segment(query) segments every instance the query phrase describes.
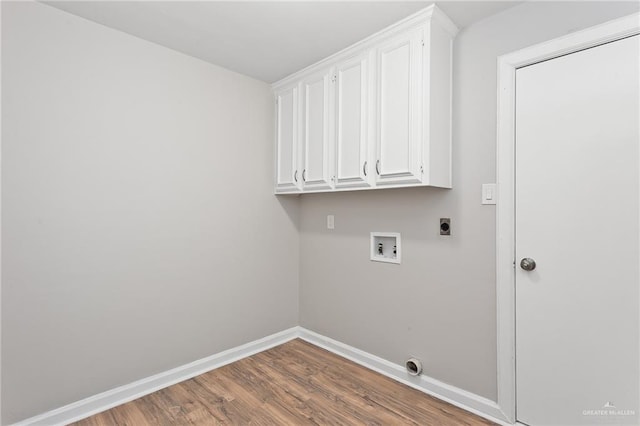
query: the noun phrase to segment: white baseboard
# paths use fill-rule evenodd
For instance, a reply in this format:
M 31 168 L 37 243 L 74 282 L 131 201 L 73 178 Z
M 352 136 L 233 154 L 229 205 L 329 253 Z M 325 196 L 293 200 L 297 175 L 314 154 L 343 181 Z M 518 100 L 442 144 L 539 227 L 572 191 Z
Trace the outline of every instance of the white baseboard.
M 404 367 L 340 342 L 300 327 L 299 334 L 300 338 L 312 344 L 325 349 L 393 379 L 432 396 L 499 424 L 504 425 L 511 425 L 507 418 L 496 402 L 440 381 L 422 374 L 416 377 L 409 375 Z
M 13 426 L 52 426 L 65 425 L 85 418 L 183 381 L 281 344 L 296 338 L 299 334 L 299 327 L 294 327 L 251 342 L 190 363 L 113 389 L 27 419 L 14 424 Z
M 85 418 L 183 381 L 287 342 L 296 338 L 300 338 L 418 390 L 502 425 L 511 425 L 497 403 L 472 393 L 423 375 L 416 377 L 410 376 L 403 367 L 353 347 L 301 327 L 294 327 L 254 341 L 134 382 L 87 398 L 16 423 L 12 426 L 54 426 L 65 425 Z

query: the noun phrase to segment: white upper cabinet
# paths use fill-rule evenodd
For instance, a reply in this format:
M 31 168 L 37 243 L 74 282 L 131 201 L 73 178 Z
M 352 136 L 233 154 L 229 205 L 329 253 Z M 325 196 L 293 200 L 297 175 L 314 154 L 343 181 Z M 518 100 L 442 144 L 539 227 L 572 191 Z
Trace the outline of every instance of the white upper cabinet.
M 277 148 L 276 193 L 319 192 L 417 186 L 451 187 L 451 74 L 452 44 L 458 28 L 435 6 L 435 4 L 321 61 L 274 84 L 273 88 L 277 99 Z
M 301 84 L 302 92 L 302 118 L 301 145 L 303 152 L 302 187 L 304 191 L 330 189 L 332 185 L 332 168 L 330 162 L 331 147 L 333 139 L 331 133 L 332 118 L 330 112 L 333 95 L 332 90 L 333 70 L 331 69 L 310 76 L 304 79 Z
M 348 59 L 337 64 L 335 76 L 335 92 L 336 96 L 335 107 L 335 135 L 336 163 L 335 184 L 336 188 L 370 187 L 372 168 L 368 157 L 370 132 L 368 127 L 371 122 L 369 118 L 371 106 L 369 96 L 372 92 L 369 87 L 372 83 L 371 72 L 371 52 L 366 52 L 353 58 Z
M 377 100 L 376 105 L 376 184 L 422 183 L 422 139 L 421 135 L 422 117 L 422 77 L 423 29 L 419 28 L 393 38 L 385 42 L 376 49 Z
M 299 154 L 298 149 L 298 87 L 295 85 L 276 92 L 276 99 L 277 116 L 276 133 L 276 148 L 277 152 L 276 171 L 276 192 L 294 192 L 300 190 L 300 184 L 301 178 L 298 171 Z

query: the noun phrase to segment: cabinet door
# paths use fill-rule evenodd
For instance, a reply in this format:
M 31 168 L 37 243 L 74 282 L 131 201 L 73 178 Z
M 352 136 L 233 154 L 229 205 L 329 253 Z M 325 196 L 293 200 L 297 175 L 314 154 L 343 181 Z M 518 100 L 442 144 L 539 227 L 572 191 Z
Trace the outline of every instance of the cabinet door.
M 276 188 L 276 192 L 290 192 L 300 190 L 299 182 L 301 182 L 300 172 L 298 170 L 298 148 L 297 150 L 298 136 L 297 134 L 298 128 L 297 122 L 298 118 L 298 88 L 294 86 L 276 93 L 277 111 L 277 133 L 276 137 L 277 143 Z
M 422 154 L 421 115 L 423 30 L 416 30 L 389 40 L 377 49 L 376 67 L 377 75 L 377 111 L 378 119 L 376 125 L 377 155 L 375 168 L 377 184 L 393 184 L 420 183 L 422 179 Z
M 368 160 L 369 130 L 368 132 L 369 114 L 369 94 L 371 90 L 370 66 L 371 62 L 369 53 L 364 54 L 338 64 L 336 70 L 336 179 L 335 183 L 336 187 L 358 187 L 369 186 L 372 167 Z
M 302 106 L 303 120 L 301 133 L 304 164 L 301 176 L 304 190 L 311 190 L 330 189 L 332 185 L 332 172 L 329 159 L 331 154 L 330 114 L 331 100 L 332 70 L 327 70 L 302 80 Z

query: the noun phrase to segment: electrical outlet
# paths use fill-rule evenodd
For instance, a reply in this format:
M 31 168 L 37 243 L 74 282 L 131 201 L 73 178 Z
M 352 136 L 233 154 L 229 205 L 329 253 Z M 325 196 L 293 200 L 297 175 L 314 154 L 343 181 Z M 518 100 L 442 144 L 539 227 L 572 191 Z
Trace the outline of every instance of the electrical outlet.
M 335 228 L 335 220 L 334 215 L 327 215 L 327 229 L 331 229 L 331 230 Z

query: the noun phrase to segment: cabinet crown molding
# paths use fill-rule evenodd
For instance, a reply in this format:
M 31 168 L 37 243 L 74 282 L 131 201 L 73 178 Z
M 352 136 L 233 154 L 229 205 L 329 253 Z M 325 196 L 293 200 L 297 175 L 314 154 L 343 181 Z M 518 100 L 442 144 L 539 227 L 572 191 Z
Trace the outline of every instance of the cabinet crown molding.
M 355 43 L 319 61 L 291 74 L 272 84 L 272 90 L 277 91 L 314 72 L 318 69 L 348 58 L 374 46 L 380 42 L 397 34 L 426 24 L 434 20 L 447 32 L 452 39 L 457 35 L 459 29 L 453 21 L 439 8 L 433 4 Z

